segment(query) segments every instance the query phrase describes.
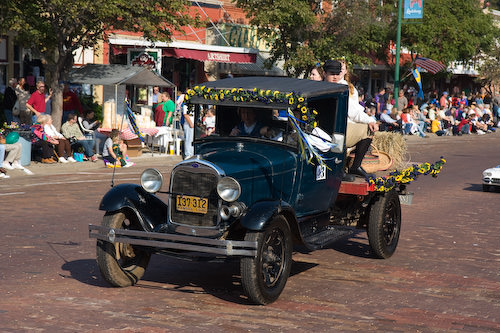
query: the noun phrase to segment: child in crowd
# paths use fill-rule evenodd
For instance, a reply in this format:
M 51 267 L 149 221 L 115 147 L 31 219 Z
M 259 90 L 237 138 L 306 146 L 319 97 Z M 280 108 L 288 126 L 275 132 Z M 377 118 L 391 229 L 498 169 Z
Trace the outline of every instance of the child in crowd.
M 103 149 L 103 158 L 105 162 L 108 167 L 130 167 L 136 164 L 129 162 L 125 160 L 124 156 L 128 156 L 126 154 L 127 150 L 126 146 L 123 142 L 120 137 L 120 133 L 117 129 L 113 129 L 110 134 L 109 138 L 105 141 Z M 116 164 L 117 160 L 120 164 L 118 165 Z
M 209 108 L 206 113 L 203 123 L 205 126 L 205 135 L 208 136 L 212 134 L 215 130 L 216 119 L 215 115 L 215 111 L 213 108 Z

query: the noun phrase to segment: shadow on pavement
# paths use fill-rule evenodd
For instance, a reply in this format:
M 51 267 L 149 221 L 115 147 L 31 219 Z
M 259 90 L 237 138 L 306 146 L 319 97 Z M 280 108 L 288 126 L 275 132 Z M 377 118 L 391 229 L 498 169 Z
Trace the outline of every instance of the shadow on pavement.
M 479 192 L 483 192 L 483 185 L 481 184 L 473 184 L 469 183 L 467 187 L 464 188 L 464 190 L 468 191 Z M 496 186 L 490 186 L 489 188 L 489 192 L 497 192 L 498 190 Z
M 331 244 L 329 248 L 348 255 L 363 258 L 367 258 L 374 259 L 375 257 L 371 251 L 371 247 L 367 243 L 367 237 L 365 231 L 355 231 L 350 237 L 341 239 Z
M 139 288 L 180 292 L 190 294 L 208 294 L 223 300 L 234 303 L 248 305 L 249 301 L 243 293 L 238 261 L 220 262 L 193 262 L 157 255 L 153 255 L 144 276 L 135 287 Z M 84 259 L 65 263 L 61 268 L 70 274 L 62 277 L 72 278 L 85 284 L 101 287 L 112 288 L 101 276 L 95 259 Z M 299 274 L 317 266 L 317 264 L 300 261 L 293 261 L 290 277 Z
M 112 287 L 105 282 L 101 276 L 100 272 L 95 259 L 82 259 L 64 263 L 61 268 L 65 271 L 69 271 L 69 275 L 60 275 L 66 278 L 72 278 L 82 283 L 94 286 L 105 287 Z

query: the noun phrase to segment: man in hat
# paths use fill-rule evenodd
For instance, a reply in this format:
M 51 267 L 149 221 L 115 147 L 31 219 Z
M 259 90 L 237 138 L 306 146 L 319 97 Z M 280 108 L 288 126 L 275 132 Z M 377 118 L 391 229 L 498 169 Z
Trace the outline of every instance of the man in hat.
M 445 91 L 441 97 L 440 100 L 439 105 L 441 108 L 442 109 L 448 109 L 449 104 L 448 97 L 448 92 Z
M 372 176 L 365 171 L 361 166 L 362 161 L 371 144 L 372 140 L 369 132 L 373 132 L 378 131 L 378 125 L 376 121 L 365 113 L 363 107 L 359 104 L 358 97 L 358 93 L 356 89 L 348 80 L 348 75 L 346 63 L 336 60 L 329 60 L 324 65 L 325 81 L 335 83 L 349 85 L 348 119 L 346 133 L 346 148 L 356 147 L 354 160 L 352 165 L 347 172 L 352 175 L 357 175 L 366 178 Z M 350 181 L 354 180 L 352 176 L 346 176 L 345 180 Z

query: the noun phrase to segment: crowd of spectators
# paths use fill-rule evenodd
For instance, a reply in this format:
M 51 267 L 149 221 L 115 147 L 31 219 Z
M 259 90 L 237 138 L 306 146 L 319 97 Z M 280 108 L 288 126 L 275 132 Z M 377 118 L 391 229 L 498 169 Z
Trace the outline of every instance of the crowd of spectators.
M 397 108 L 393 95 L 383 87 L 373 98 L 365 98 L 364 94 L 360 94 L 359 101 L 361 105 L 365 107 L 365 112 L 379 123 L 380 130 L 398 132 L 404 135 L 416 135 L 426 138 L 430 132 L 438 136 L 455 135 L 465 135 L 474 134 L 481 135 L 494 132 L 500 124 L 500 100 L 495 99 L 483 88 L 476 93 L 467 94 L 463 91 L 450 94 L 446 91 L 439 94 L 435 91 L 429 92 L 424 100 L 418 98 L 416 92 L 413 88 L 399 90 Z

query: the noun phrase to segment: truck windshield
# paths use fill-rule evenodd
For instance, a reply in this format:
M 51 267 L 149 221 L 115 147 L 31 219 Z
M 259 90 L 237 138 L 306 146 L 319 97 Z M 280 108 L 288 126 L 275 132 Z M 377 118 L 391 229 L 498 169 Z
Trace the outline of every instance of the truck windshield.
M 244 106 L 237 107 L 233 106 L 222 106 L 212 107 L 198 107 L 195 116 L 195 133 L 196 139 L 201 139 L 212 136 L 227 137 L 250 137 L 271 140 L 296 145 L 296 136 L 292 125 L 288 118 L 288 111 L 268 108 L 259 108 Z

